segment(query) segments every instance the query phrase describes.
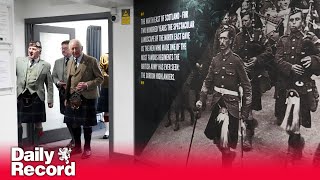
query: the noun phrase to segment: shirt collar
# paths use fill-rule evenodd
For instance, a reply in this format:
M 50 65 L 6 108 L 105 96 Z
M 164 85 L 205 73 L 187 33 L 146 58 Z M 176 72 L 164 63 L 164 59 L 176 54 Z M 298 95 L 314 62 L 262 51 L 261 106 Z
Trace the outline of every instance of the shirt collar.
M 64 57 L 64 61 L 66 62 L 68 57 L 70 61 L 71 58 L 73 57 L 71 56 L 67 57 Z
M 83 57 L 83 53 L 81 53 L 81 54 L 78 58 L 74 57 L 76 60 L 77 58 L 77 64 L 80 63 L 80 62 Z
M 222 57 L 226 57 L 226 58 L 230 56 L 232 53 L 231 49 L 226 53 L 225 54 L 221 52 Z
M 39 57 L 35 59 L 34 58 L 35 63 L 38 63 L 40 61 L 40 57 Z M 30 57 L 29 59 L 29 63 L 31 63 L 32 59 Z

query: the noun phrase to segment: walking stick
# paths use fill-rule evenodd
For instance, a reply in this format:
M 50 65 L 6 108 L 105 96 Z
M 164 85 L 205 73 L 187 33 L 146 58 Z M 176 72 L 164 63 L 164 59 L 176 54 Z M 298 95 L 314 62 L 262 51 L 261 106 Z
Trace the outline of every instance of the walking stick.
M 243 126 L 244 124 L 241 111 L 242 107 L 242 101 L 243 93 L 243 89 L 240 85 L 239 88 L 239 98 L 240 96 L 239 105 L 239 122 L 240 134 L 239 132 L 240 136 L 240 142 L 241 140 L 240 144 L 241 158 L 241 166 L 243 166 L 243 145 L 244 137 L 243 139 L 244 133 L 244 126 Z
M 200 117 L 200 110 L 198 107 L 195 114 L 195 121 L 193 125 L 193 129 L 191 139 L 189 146 L 187 158 L 186 162 L 186 166 L 187 168 L 190 153 L 193 140 L 195 130 L 197 122 L 197 121 Z

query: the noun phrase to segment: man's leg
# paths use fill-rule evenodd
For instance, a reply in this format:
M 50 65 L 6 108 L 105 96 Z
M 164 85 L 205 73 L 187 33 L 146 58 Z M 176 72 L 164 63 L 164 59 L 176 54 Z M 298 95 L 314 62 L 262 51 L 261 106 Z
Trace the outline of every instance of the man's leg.
M 302 157 L 302 153 L 305 143 L 304 138 L 300 135 L 302 134 L 296 134 L 292 133 L 289 135 L 288 144 L 288 154 L 287 152 L 288 158 L 288 163 L 292 165 L 294 165 L 294 164 L 296 160 L 300 160 Z
M 250 111 L 249 114 L 249 116 L 247 120 L 245 120 L 246 128 L 246 133 L 243 144 L 243 149 L 244 151 L 248 151 L 252 150 L 252 140 L 254 135 L 254 131 L 256 122 L 254 121 L 257 121 L 253 118 L 252 111 Z
M 82 157 L 83 159 L 88 158 L 91 156 L 91 141 L 92 131 L 92 127 L 90 126 L 83 126 L 84 134 L 85 143 L 84 146 L 84 151 L 82 155 Z
M 68 123 L 66 123 L 68 129 L 71 136 L 71 140 L 67 146 L 70 147 L 74 147 L 75 145 L 74 137 L 73 133 L 74 135 L 73 131 L 72 124 Z
M 43 131 L 42 122 L 37 122 L 39 123 L 34 123 L 34 140 L 33 145 L 35 146 L 39 146 L 40 142 L 40 138 L 43 134 Z
M 75 154 L 77 154 L 82 153 L 81 144 L 81 126 L 79 125 L 74 125 L 76 124 L 72 125 L 72 130 L 74 137 L 75 145 L 73 149 L 72 148 L 72 153 Z
M 224 148 L 220 147 L 220 144 L 218 148 L 221 151 L 222 155 L 222 167 L 224 168 L 228 168 L 232 167 L 232 164 L 235 158 L 236 154 L 235 152 L 230 150 L 230 147 Z
M 18 147 L 23 148 L 23 140 L 22 142 L 23 130 L 22 123 L 18 123 Z
M 104 122 L 106 130 L 105 135 L 104 133 L 103 139 L 109 139 L 109 113 L 105 112 L 104 115 Z

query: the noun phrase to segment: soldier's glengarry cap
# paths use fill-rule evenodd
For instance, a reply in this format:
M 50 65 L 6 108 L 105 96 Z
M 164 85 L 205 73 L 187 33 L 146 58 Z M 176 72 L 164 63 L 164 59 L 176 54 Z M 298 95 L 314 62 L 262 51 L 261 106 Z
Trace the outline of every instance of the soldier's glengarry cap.
M 290 16 L 301 12 L 302 14 L 302 10 L 299 8 L 291 8 L 289 15 Z
M 40 41 L 30 41 L 29 46 L 29 47 L 33 47 L 42 48 L 41 43 Z
M 221 29 L 220 30 L 219 34 L 220 34 L 227 31 L 232 34 L 232 37 L 236 36 L 235 35 L 235 28 L 229 25 L 223 25 Z

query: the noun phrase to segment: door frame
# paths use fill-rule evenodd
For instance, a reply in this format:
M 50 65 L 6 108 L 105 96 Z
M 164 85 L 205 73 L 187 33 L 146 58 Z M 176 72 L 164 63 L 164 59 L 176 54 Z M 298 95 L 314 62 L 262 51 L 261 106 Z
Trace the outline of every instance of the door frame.
M 107 19 L 108 21 L 108 36 L 109 58 L 109 96 L 109 120 L 110 126 L 109 130 L 110 134 L 109 139 L 109 152 L 112 153 L 114 152 L 114 148 L 113 127 L 113 74 L 113 24 L 111 18 L 112 17 L 110 12 L 102 12 L 100 13 L 78 14 L 73 15 L 59 16 L 44 17 L 36 18 L 29 18 L 24 20 L 25 24 L 25 35 L 27 36 L 28 31 L 27 28 L 36 24 L 50 23 L 61 22 L 73 21 L 92 20 Z M 26 54 L 27 52 L 27 46 L 29 42 L 28 41 L 26 37 L 25 39 Z M 30 127 L 26 128 L 30 130 Z M 28 133 L 27 137 L 30 134 Z M 34 34 L 31 35 L 34 36 Z

